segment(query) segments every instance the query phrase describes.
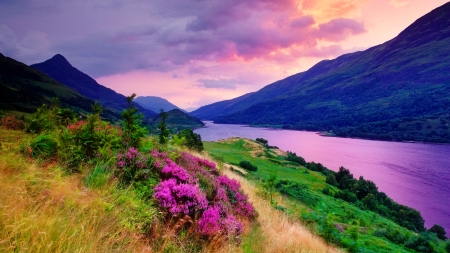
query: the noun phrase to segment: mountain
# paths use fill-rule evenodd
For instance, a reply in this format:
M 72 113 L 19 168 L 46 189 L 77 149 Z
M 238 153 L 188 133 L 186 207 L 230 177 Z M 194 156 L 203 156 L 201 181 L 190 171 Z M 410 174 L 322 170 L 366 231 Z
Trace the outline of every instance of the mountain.
M 333 60 L 323 60 L 308 70 L 269 85 L 258 91 L 238 98 L 203 107 L 191 113 L 202 118 L 214 118 L 216 123 L 262 124 L 281 125 L 288 129 L 328 131 L 339 136 L 394 140 L 430 141 L 435 142 L 450 142 L 449 122 L 450 118 L 450 56 L 450 2 L 418 19 L 393 39 L 380 45 L 358 52 L 343 55 Z M 215 106 L 221 103 L 228 106 L 226 115 Z
M 165 111 L 169 111 L 174 109 L 178 109 L 181 110 L 181 109 L 167 100 L 163 98 L 154 96 L 140 96 L 136 98 L 135 97 L 134 101 L 144 108 L 155 112 L 160 112 L 161 108 Z
M 282 80 L 273 83 L 264 87 L 258 91 L 245 94 L 239 97 L 233 99 L 217 102 L 209 105 L 203 106 L 196 110 L 190 113 L 190 115 L 203 119 L 213 120 L 217 118 L 239 112 L 250 107 L 251 106 L 284 94 L 288 92 L 293 88 L 292 83 L 301 82 L 303 73 L 299 73 Z
M 202 121 L 195 117 L 191 116 L 188 114 L 178 109 L 174 109 L 167 112 L 168 116 L 166 120 L 167 127 L 172 131 L 170 132 L 176 132 L 185 129 L 192 129 L 204 127 L 205 125 Z M 158 125 L 160 121 L 160 116 L 158 115 L 159 116 L 153 118 L 152 124 L 155 130 Z
M 4 112 L 16 112 L 33 113 L 43 104 L 52 104 L 52 98 L 59 97 L 60 106 L 72 109 L 77 112 L 86 113 L 91 112 L 91 105 L 95 102 L 73 90 L 35 69 L 13 59 L 0 54 L 0 110 Z M 103 112 L 102 116 L 112 121 L 118 120 L 121 116 L 116 112 L 106 108 Z
M 97 101 L 104 106 L 120 112 L 127 108 L 126 97 L 123 95 L 119 94 L 112 90 L 99 84 L 92 78 L 86 74 L 80 71 L 71 65 L 64 56 L 57 54 L 47 61 L 40 63 L 29 66 L 41 71 L 52 78 L 67 86 L 85 96 L 89 98 Z M 144 108 L 138 104 L 134 103 L 137 108 L 147 117 L 153 117 L 157 114 L 150 110 Z

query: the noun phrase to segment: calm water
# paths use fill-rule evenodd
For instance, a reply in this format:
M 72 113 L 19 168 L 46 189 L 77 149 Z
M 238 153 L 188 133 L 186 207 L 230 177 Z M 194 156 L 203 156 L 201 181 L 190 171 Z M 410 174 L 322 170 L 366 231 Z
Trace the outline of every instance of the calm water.
M 201 135 L 203 141 L 214 141 L 231 137 L 243 137 L 252 139 L 261 138 L 267 139 L 270 145 L 278 146 L 282 150 L 295 152 L 309 161 L 320 162 L 329 169 L 337 171 L 339 167 L 343 166 L 351 171 L 356 178 L 360 176 L 375 182 L 379 190 L 384 192 L 397 202 L 414 208 L 420 211 L 425 220 L 425 224 L 428 229 L 434 224 L 439 224 L 445 228 L 448 236 L 450 232 L 450 196 L 449 192 L 450 174 L 450 145 L 443 145 L 416 143 L 408 143 L 377 141 L 345 138 L 324 137 L 312 132 L 255 128 L 238 125 L 213 124 L 212 122 L 206 122 L 206 127 L 194 131 Z

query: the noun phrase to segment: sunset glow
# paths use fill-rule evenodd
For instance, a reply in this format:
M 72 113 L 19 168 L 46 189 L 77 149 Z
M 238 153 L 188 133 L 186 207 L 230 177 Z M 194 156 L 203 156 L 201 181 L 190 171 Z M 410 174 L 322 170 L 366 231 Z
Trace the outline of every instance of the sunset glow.
M 69 2 L 36 0 L 20 1 L 1 1 L 0 6 L 0 53 L 28 64 L 45 61 L 58 53 L 62 54 L 77 68 L 96 79 L 99 83 L 125 95 L 135 92 L 139 96 L 160 96 L 185 109 L 192 109 L 221 100 L 230 99 L 259 89 L 286 76 L 306 70 L 321 60 L 334 58 L 342 54 L 366 49 L 391 39 L 422 15 L 448 1 L 442 0 L 305 0 L 301 1 L 293 0 L 215 0 L 195 1 L 177 0 L 155 1 L 78 1 Z

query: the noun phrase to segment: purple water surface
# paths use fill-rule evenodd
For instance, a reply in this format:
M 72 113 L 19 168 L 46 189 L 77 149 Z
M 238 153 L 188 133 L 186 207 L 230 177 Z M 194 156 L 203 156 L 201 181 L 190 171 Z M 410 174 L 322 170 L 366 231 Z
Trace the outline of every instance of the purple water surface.
M 396 202 L 412 207 L 420 211 L 425 220 L 425 224 L 428 229 L 434 224 L 442 225 L 447 232 L 447 237 L 450 233 L 450 196 L 449 192 L 450 174 L 450 145 L 394 142 L 331 137 L 323 137 L 313 132 L 256 128 L 239 125 L 214 124 L 206 121 L 206 127 L 194 131 L 201 135 L 203 141 L 215 141 L 232 137 L 243 137 L 252 139 L 261 138 L 267 139 L 270 145 L 278 146 L 282 150 L 295 152 L 309 161 L 319 162 L 331 170 L 337 171 L 339 167 L 343 166 L 351 171 L 356 178 L 360 176 L 375 182 L 379 190 L 384 192 Z

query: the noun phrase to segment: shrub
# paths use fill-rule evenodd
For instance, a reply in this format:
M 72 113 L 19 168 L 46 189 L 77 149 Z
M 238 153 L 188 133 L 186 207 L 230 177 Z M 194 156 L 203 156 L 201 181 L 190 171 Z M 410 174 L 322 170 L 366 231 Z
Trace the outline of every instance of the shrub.
M 13 115 L 8 116 L 2 117 L 1 121 L 1 125 L 5 128 L 11 130 L 21 130 L 25 129 L 25 122 L 22 120 L 18 119 Z
M 304 158 L 301 157 L 296 155 L 296 153 L 288 151 L 287 152 L 287 157 L 285 158 L 287 161 L 291 161 L 303 166 L 306 166 L 307 164 Z
M 203 143 L 200 135 L 195 133 L 190 129 L 186 129 L 182 131 L 178 134 L 178 135 L 180 139 L 184 139 L 182 143 L 182 145 L 184 145 L 188 147 L 190 149 L 192 149 L 200 152 L 204 150 Z
M 338 184 L 335 177 L 333 173 L 330 173 L 326 178 L 326 183 L 327 183 L 333 186 L 337 186 Z
M 218 191 L 217 195 L 217 199 L 223 202 L 223 203 L 227 203 L 231 204 L 232 209 L 231 211 L 240 216 L 249 218 L 253 218 L 255 215 L 253 207 L 247 200 L 248 196 L 241 192 L 240 187 L 240 183 L 234 179 L 230 179 L 225 176 L 220 176 L 216 178 L 217 183 L 222 187 Z
M 41 134 L 38 136 L 30 142 L 31 154 L 32 158 L 48 158 L 56 154 L 57 150 L 57 143 L 50 135 L 46 134 Z
M 175 216 L 181 214 L 189 215 L 194 216 L 192 215 L 201 210 L 206 208 L 208 204 L 205 195 L 201 191 L 197 185 L 188 184 L 182 183 L 178 183 L 176 179 L 169 179 L 161 182 L 155 187 L 153 196 L 158 202 L 161 207 L 166 208 L 169 213 Z
M 433 248 L 429 241 L 429 240 L 424 234 L 420 234 L 420 235 L 413 236 L 405 243 L 405 247 L 410 248 L 419 252 L 434 252 Z
M 447 239 L 446 235 L 446 231 L 445 230 L 442 226 L 436 224 L 432 226 L 428 231 L 436 234 L 438 238 L 442 240 L 446 240 Z
M 330 195 L 330 189 L 327 187 L 326 187 L 322 189 L 322 193 L 326 195 Z
M 117 168 L 115 172 L 116 177 L 118 177 L 121 183 L 125 185 L 129 185 L 133 181 L 137 181 L 141 178 L 146 179 L 151 171 L 150 172 L 150 167 L 153 160 L 148 156 L 143 155 L 133 147 L 131 147 L 124 153 L 117 153 Z
M 209 206 L 204 212 L 198 223 L 198 225 L 197 229 L 201 234 L 205 235 L 210 236 L 214 235 L 219 232 L 221 228 L 220 225 L 220 221 L 221 217 L 220 216 L 219 207 L 215 206 Z
M 265 147 L 268 148 L 268 140 L 261 138 L 256 138 L 256 142 L 260 143 L 261 144 Z
M 254 165 L 248 161 L 244 161 L 246 160 L 239 162 L 239 166 L 247 170 L 255 172 L 258 170 L 258 167 Z

